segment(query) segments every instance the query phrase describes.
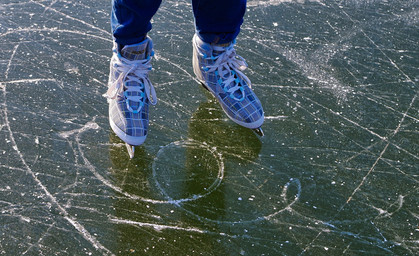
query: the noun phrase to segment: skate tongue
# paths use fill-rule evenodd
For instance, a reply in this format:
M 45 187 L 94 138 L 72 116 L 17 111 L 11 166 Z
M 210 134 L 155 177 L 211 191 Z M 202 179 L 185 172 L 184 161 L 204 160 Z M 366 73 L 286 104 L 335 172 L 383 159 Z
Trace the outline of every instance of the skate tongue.
M 126 45 L 122 48 L 121 53 L 121 55 L 125 58 L 129 60 L 141 60 L 146 58 L 150 55 L 149 51 L 150 47 L 148 47 L 151 41 L 147 37 L 143 42 L 136 44 L 130 45 Z
M 231 42 L 223 44 L 218 44 L 212 45 L 212 55 L 215 57 L 223 53 L 230 47 L 234 46 L 234 42 Z

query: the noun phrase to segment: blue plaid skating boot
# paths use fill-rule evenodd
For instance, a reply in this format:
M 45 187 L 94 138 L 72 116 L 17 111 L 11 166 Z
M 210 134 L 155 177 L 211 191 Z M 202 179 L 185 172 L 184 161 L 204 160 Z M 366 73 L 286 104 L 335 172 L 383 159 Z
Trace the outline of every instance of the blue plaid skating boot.
M 260 128 L 264 121 L 264 112 L 260 101 L 251 88 L 251 83 L 247 76 L 243 74 L 242 70 L 246 69 L 247 65 L 244 59 L 236 54 L 234 47 L 235 42 L 225 45 L 213 45 L 204 42 L 195 34 L 193 41 L 193 66 L 194 72 L 200 82 L 213 94 L 220 104 L 222 108 L 229 118 L 236 123 L 247 128 L 253 129 L 258 134 L 263 136 L 263 132 Z
M 109 107 L 109 116 L 110 126 L 117 136 L 125 142 L 131 158 L 134 156 L 134 146 L 141 145 L 147 137 L 149 121 L 149 106 L 157 104 L 156 92 L 149 79 L 148 74 L 152 68 L 150 63 L 153 55 L 152 44 L 151 39 L 147 37 L 144 41 L 138 44 L 124 46 L 119 52 L 116 44 L 114 44 L 113 55 L 110 64 L 110 72 L 108 86 L 108 90 L 104 96 L 108 99 Z

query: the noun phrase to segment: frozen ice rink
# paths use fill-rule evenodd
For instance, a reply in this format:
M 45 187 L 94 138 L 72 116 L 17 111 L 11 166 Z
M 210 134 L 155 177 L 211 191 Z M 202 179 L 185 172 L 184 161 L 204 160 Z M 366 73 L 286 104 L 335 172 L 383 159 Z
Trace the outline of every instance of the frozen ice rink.
M 0 255 L 415 255 L 419 254 L 419 1 L 412 0 L 250 0 L 236 50 L 250 64 L 246 72 L 265 109 L 264 138 L 229 121 L 211 95 L 198 84 L 194 77 L 191 62 L 194 27 L 191 2 L 187 0 L 165 0 L 153 21 L 152 36 L 156 54 L 150 76 L 160 102 L 150 110 L 150 132 L 145 144 L 136 148 L 136 157 L 130 161 L 123 143 L 111 131 L 108 121 L 108 107 L 105 97 L 112 43 L 109 20 L 110 0 L 0 0 Z

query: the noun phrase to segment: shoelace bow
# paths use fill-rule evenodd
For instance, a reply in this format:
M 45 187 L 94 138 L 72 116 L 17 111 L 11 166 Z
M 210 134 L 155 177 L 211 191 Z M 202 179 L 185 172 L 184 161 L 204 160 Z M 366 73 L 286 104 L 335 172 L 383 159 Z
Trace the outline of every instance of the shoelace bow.
M 120 73 L 117 79 L 111 84 L 109 86 L 108 90 L 104 96 L 109 99 L 115 99 L 118 95 L 125 98 L 127 107 L 130 112 L 138 113 L 144 105 L 145 98 L 148 98 L 151 104 L 155 105 L 157 102 L 156 92 L 147 75 L 152 69 L 151 63 L 151 56 L 143 60 L 129 60 L 121 57 L 117 57 L 115 52 L 112 58 L 115 58 L 111 61 L 115 64 L 116 71 Z M 139 107 L 137 109 L 133 109 L 130 105 L 130 101 L 139 103 Z M 130 81 L 139 85 L 128 85 Z M 140 95 L 133 96 L 132 92 L 136 92 Z
M 215 46 L 214 50 L 219 51 L 225 51 L 219 55 L 215 56 L 208 56 L 204 55 L 204 58 L 207 59 L 215 60 L 214 65 L 208 65 L 203 67 L 204 71 L 209 72 L 214 72 L 219 78 L 217 82 L 222 88 L 226 93 L 229 93 L 230 97 L 238 101 L 244 100 L 245 96 L 244 89 L 240 80 L 244 80 L 251 89 L 251 83 L 247 76 L 243 72 L 248 66 L 244 58 L 236 54 L 235 49 L 231 46 L 224 50 L 224 48 Z M 237 91 L 240 91 L 241 97 L 237 98 L 235 95 Z

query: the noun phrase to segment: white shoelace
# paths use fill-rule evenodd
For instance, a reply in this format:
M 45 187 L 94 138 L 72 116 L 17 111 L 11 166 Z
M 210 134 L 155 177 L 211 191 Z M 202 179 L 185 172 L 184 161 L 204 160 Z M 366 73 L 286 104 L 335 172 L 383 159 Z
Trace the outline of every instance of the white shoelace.
M 244 100 L 245 96 L 244 88 L 240 82 L 240 79 L 244 80 L 249 87 L 251 87 L 251 83 L 247 76 L 243 72 L 248 66 L 244 58 L 236 54 L 235 49 L 231 46 L 224 50 L 224 47 L 214 46 L 214 50 L 219 51 L 225 51 L 217 56 L 204 56 L 204 58 L 209 59 L 215 60 L 215 64 L 202 67 L 204 71 L 209 72 L 213 72 L 221 78 L 218 81 L 218 82 L 225 92 L 230 94 L 230 97 L 236 100 L 240 101 Z M 237 98 L 235 95 L 237 91 L 241 91 L 241 97 Z M 233 86 L 227 87 L 231 84 L 235 84 Z
M 152 69 L 151 63 L 151 56 L 143 60 L 129 60 L 120 56 L 118 58 L 117 53 L 114 53 L 111 62 L 115 64 L 114 68 L 120 73 L 118 78 L 112 83 L 108 85 L 109 87 L 107 91 L 103 96 L 109 99 L 114 99 L 118 96 L 125 97 L 128 110 L 134 113 L 138 113 L 144 104 L 145 97 L 147 97 L 152 105 L 156 105 L 157 101 L 156 92 L 147 75 Z M 138 109 L 134 110 L 129 103 L 131 101 L 140 103 Z M 126 86 L 130 82 L 135 82 L 139 86 Z M 137 92 L 138 96 L 134 96 L 130 95 L 130 92 Z

